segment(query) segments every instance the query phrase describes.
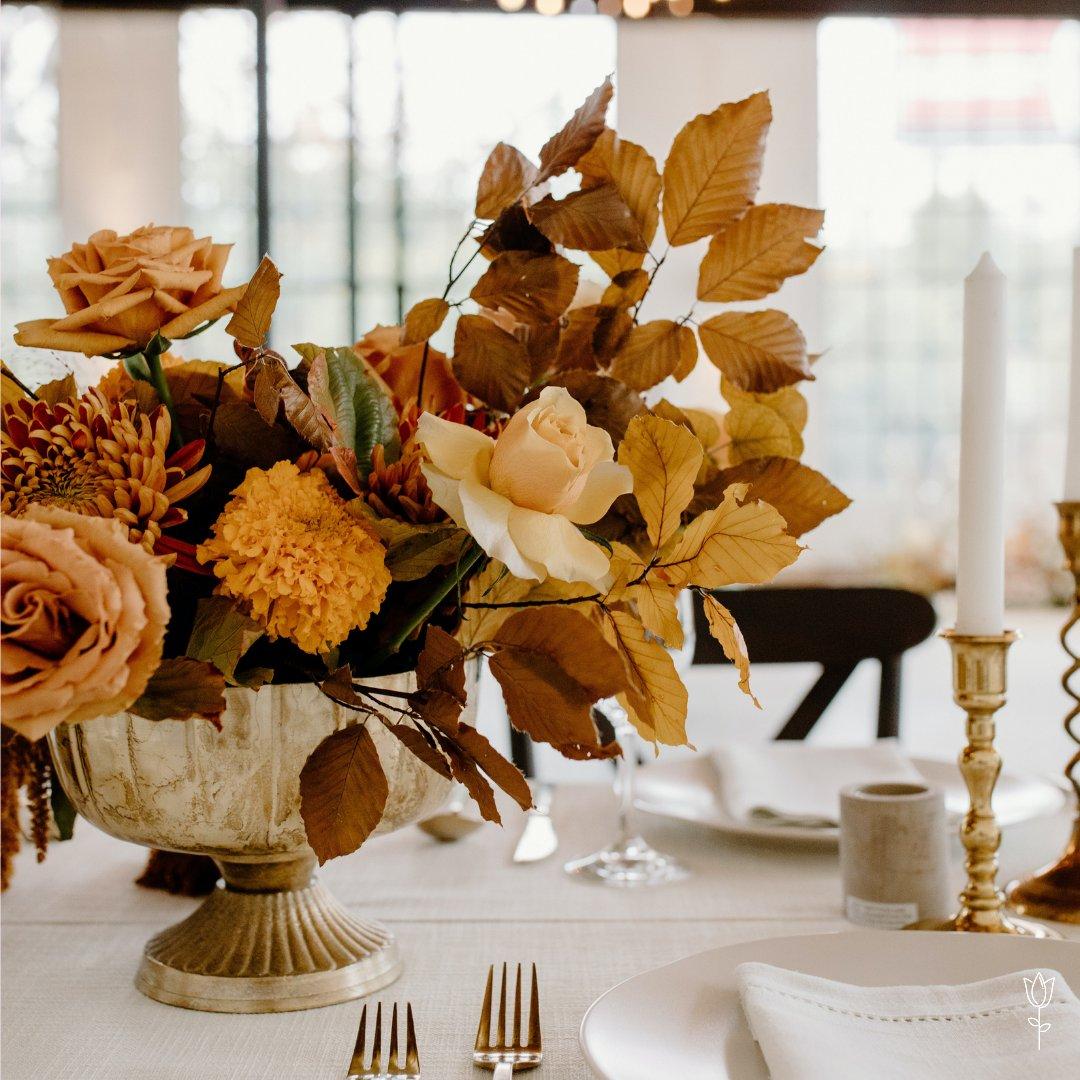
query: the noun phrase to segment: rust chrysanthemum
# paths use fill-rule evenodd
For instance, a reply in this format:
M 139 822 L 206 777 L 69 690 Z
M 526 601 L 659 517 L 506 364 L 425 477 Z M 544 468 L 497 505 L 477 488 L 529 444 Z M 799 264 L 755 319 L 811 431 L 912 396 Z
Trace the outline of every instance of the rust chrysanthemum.
M 167 457 L 172 422 L 164 408 L 147 417 L 128 403 L 110 401 L 93 389 L 77 400 L 50 405 L 41 401 L 22 400 L 3 407 L 3 430 L 0 436 L 0 470 L 4 483 L 0 507 L 3 513 L 18 517 L 34 504 L 55 506 L 81 514 L 117 518 L 128 528 L 130 538 L 152 552 L 163 530 L 186 520 L 186 512 L 176 504 L 203 486 L 210 473 L 209 465 L 192 472 L 202 458 L 204 442 L 194 440 Z

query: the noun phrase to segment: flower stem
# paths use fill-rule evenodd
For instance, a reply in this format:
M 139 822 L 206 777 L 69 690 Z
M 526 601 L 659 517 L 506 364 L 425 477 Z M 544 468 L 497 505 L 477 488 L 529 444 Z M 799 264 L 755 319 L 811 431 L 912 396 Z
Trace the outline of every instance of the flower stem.
M 171 420 L 170 450 L 176 451 L 185 444 L 179 418 L 167 379 L 161 364 L 161 354 L 168 349 L 170 342 L 156 334 L 144 350 L 142 354 L 150 374 L 149 381 L 154 387 Z
M 450 573 L 445 581 L 439 585 L 411 615 L 405 624 L 391 640 L 383 651 L 383 656 L 388 657 L 396 653 L 421 624 L 425 621 L 468 574 L 485 553 L 478 546 L 473 551 L 460 560 L 454 571 Z

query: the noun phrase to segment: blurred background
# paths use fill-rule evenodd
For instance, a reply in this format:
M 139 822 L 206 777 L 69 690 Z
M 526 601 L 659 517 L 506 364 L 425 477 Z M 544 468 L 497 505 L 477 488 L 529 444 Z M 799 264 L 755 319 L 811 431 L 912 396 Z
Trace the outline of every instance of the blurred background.
M 1072 249 L 1080 240 L 1080 23 L 1076 0 L 835 0 L 599 0 L 431 0 L 322 3 L 278 0 L 251 4 L 127 3 L 5 3 L 2 9 L 2 327 L 5 359 L 17 370 L 48 378 L 71 358 L 21 355 L 10 343 L 13 324 L 59 310 L 43 261 L 101 226 L 127 231 L 147 221 L 183 224 L 235 245 L 226 282 L 244 281 L 267 249 L 287 276 L 273 334 L 279 348 L 300 340 L 352 342 L 376 323 L 395 323 L 414 300 L 441 292 L 450 252 L 471 217 L 476 180 L 487 151 L 501 138 L 532 155 L 608 72 L 617 76 L 613 124 L 662 160 L 678 127 L 693 114 L 767 87 L 775 115 L 762 184 L 765 198 L 826 208 L 825 255 L 810 274 L 789 282 L 774 303 L 797 318 L 821 361 L 809 390 L 811 421 L 805 459 L 851 495 L 856 506 L 812 535 L 812 551 L 793 569 L 804 579 L 901 585 L 942 596 L 939 611 L 948 620 L 955 539 L 962 279 L 988 248 L 1009 279 L 1009 596 L 1030 643 L 1016 651 L 1022 685 L 1029 670 L 1033 710 L 1060 717 L 1064 703 L 1052 677 L 1065 660 L 1054 640 L 1067 587 L 1051 504 L 1062 488 Z M 659 314 L 681 314 L 692 286 L 693 255 L 681 248 L 660 274 L 648 304 Z M 931 641 L 908 684 L 904 716 L 920 708 L 920 693 L 947 704 L 947 650 Z M 706 363 L 687 383 L 663 391 L 676 403 L 719 406 L 716 372 Z M 770 671 L 769 709 L 783 714 L 806 681 Z M 218 329 L 185 344 L 186 355 L 226 356 L 226 339 Z M 871 692 L 855 678 L 840 698 Z

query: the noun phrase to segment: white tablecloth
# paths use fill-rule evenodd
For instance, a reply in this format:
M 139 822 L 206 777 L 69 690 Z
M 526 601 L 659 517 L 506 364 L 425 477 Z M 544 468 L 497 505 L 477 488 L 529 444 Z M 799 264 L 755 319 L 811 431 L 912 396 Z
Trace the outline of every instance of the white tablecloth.
M 328 865 L 323 878 L 345 904 L 388 923 L 398 935 L 407 966 L 403 978 L 378 996 L 414 1003 L 424 1076 L 434 1080 L 478 1078 L 469 1057 L 488 963 L 534 959 L 539 964 L 545 1058 L 536 1080 L 584 1080 L 589 1074 L 577 1045 L 577 1030 L 587 1006 L 606 989 L 634 974 L 706 948 L 770 936 L 851 929 L 841 918 L 836 850 L 727 838 L 700 827 L 643 819 L 649 839 L 690 863 L 695 875 L 685 883 L 641 892 L 606 889 L 569 880 L 560 870 L 564 859 L 597 848 L 613 830 L 614 799 L 603 787 L 559 787 L 553 809 L 561 845 L 555 858 L 528 866 L 513 866 L 509 858 L 521 825 L 510 810 L 505 831 L 489 826 L 456 845 L 439 845 L 414 828 L 374 841 L 359 854 Z M 136 991 L 132 981 L 145 938 L 187 914 L 197 902 L 139 889 L 131 883 L 145 861 L 143 850 L 112 840 L 80 820 L 75 840 L 53 847 L 44 866 L 34 866 L 32 852 L 20 856 L 14 885 L 3 901 L 2 1069 L 5 1080 L 318 1080 L 342 1080 L 361 1008 L 357 1002 L 306 1012 L 261 1016 L 231 1016 L 194 1013 L 152 1002 Z M 1069 825 L 1064 816 L 1007 829 L 1002 854 L 1002 882 L 1060 853 Z

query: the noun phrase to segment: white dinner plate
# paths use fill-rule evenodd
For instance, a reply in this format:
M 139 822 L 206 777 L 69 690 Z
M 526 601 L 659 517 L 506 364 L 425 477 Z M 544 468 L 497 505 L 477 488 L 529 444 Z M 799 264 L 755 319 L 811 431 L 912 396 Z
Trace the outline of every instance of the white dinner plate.
M 585 1058 L 597 1077 L 615 1080 L 768 1080 L 766 1065 L 748 1029 L 735 986 L 734 969 L 746 961 L 765 962 L 804 973 L 863 986 L 954 984 L 977 981 L 1030 968 L 1058 970 L 1072 987 L 1080 986 L 1080 943 L 974 934 L 872 931 L 808 935 L 767 939 L 709 950 L 626 980 L 600 997 L 585 1014 L 579 1036 Z M 1025 1002 L 1025 986 L 1017 978 L 1017 1002 Z
M 838 828 L 811 828 L 750 822 L 734 817 L 727 812 L 719 793 L 719 776 L 715 765 L 708 755 L 654 764 L 638 771 L 635 783 L 635 804 L 641 810 L 656 815 L 705 825 L 727 833 L 775 840 L 838 843 Z M 1066 791 L 1048 779 L 1004 772 L 997 781 L 992 804 L 1002 827 L 1059 812 L 1067 800 Z M 959 818 L 968 808 L 968 793 L 956 763 L 913 757 L 912 763 L 928 782 L 945 790 L 947 812 Z

